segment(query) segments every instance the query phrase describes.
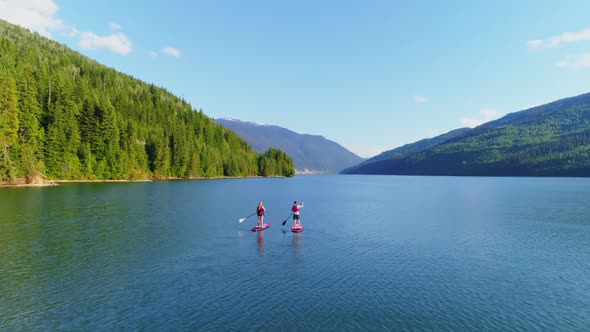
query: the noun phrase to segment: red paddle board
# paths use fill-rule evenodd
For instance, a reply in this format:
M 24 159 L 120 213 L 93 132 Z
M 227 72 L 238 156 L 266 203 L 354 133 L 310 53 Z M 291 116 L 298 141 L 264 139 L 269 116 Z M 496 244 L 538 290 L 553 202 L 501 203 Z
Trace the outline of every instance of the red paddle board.
M 266 223 L 261 226 L 256 226 L 252 228 L 253 233 L 254 232 L 261 231 L 269 227 L 271 225 L 267 223 Z
M 291 228 L 292 232 L 297 233 L 299 233 L 303 231 L 304 229 L 302 225 L 297 225 L 299 226 L 292 226 Z

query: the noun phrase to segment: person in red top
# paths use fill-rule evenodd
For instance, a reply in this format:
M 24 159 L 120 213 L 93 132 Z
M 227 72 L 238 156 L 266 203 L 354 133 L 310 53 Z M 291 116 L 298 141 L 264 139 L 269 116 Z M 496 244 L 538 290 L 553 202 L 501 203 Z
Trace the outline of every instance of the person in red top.
M 262 202 L 259 202 L 256 211 L 258 218 L 257 225 L 261 228 L 264 224 L 263 220 L 264 218 L 265 209 Z
M 298 206 L 297 201 L 294 201 L 294 203 L 292 207 L 293 217 L 293 227 L 301 227 L 300 221 L 300 217 L 299 212 L 300 208 L 303 208 L 303 201 L 300 206 L 299 204 Z

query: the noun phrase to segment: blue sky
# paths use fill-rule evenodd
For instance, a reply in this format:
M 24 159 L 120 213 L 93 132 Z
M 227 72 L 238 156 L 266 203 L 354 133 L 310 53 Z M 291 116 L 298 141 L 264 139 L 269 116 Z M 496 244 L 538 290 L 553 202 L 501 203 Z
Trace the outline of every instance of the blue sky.
M 518 110 L 590 91 L 590 1 L 285 1 L 172 1 L 146 1 L 0 0 L 0 17 L 54 39 L 106 65 L 145 81 L 164 87 L 212 117 L 227 117 L 285 127 L 297 132 L 322 135 L 365 157 L 427 137 L 431 137 L 459 127 L 476 125 Z

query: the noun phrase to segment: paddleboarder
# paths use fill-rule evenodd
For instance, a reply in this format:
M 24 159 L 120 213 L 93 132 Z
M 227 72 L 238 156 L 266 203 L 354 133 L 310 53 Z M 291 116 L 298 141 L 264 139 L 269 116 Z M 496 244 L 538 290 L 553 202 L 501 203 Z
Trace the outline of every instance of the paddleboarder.
M 304 206 L 302 201 L 301 205 L 298 205 L 297 201 L 294 201 L 292 208 L 293 216 L 293 227 L 301 227 L 300 220 L 299 210 Z
M 261 228 L 264 224 L 263 220 L 264 218 L 265 209 L 262 202 L 259 202 L 256 211 L 258 217 L 257 224 Z

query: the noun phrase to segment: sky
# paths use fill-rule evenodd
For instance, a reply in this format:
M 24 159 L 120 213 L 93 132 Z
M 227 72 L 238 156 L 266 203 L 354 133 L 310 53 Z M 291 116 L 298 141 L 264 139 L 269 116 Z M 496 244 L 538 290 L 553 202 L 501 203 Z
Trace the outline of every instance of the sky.
M 163 87 L 213 118 L 231 118 L 284 127 L 299 133 L 321 135 L 340 144 L 362 157 L 370 157 L 384 151 L 461 127 L 473 127 L 512 112 L 590 91 L 590 1 L 394 1 L 303 0 L 293 1 L 260 0 L 126 1 L 34 0 L 0 0 L 0 18 L 60 42 L 101 63 L 146 82 Z

